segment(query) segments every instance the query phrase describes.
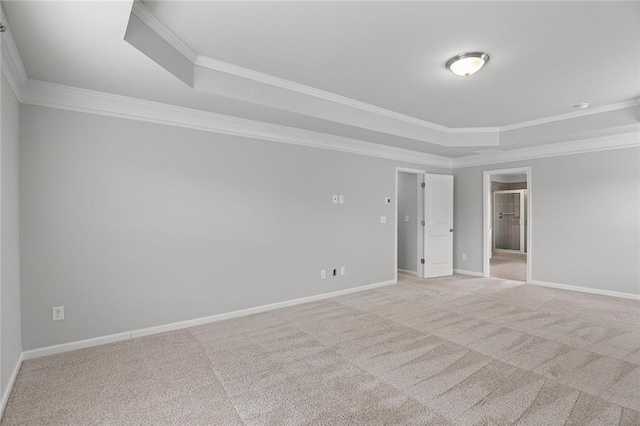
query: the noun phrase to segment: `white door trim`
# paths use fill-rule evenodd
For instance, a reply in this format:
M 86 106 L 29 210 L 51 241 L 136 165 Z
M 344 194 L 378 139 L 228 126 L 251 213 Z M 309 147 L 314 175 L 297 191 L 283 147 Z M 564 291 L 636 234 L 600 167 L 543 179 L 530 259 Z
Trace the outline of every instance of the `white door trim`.
M 401 173 L 417 174 L 417 205 L 416 218 L 417 220 L 423 217 L 420 199 L 421 191 L 421 184 L 424 180 L 425 171 L 424 170 L 401 167 L 395 167 L 395 198 L 394 202 L 395 206 L 394 237 L 394 276 L 396 283 L 398 279 L 398 195 L 398 187 L 399 173 Z M 423 266 L 420 261 L 422 257 L 422 237 L 421 226 L 417 226 L 417 231 L 416 272 L 418 278 L 422 276 L 422 270 Z
M 516 168 L 486 171 L 483 172 L 483 277 L 490 277 L 490 260 L 492 249 L 491 227 L 492 209 L 491 176 L 499 174 L 526 174 L 527 186 L 527 251 L 527 265 L 526 282 L 530 283 L 532 279 L 532 235 L 533 223 L 532 206 L 533 196 L 531 172 L 531 167 Z

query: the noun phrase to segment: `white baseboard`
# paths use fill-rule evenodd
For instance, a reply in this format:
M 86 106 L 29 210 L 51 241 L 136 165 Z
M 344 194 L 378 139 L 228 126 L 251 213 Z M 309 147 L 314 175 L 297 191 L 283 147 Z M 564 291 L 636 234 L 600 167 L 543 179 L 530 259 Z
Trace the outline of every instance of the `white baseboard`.
M 415 271 L 406 270 L 402 269 L 398 269 L 398 272 L 409 275 L 416 276 L 417 276 L 417 272 Z
M 397 280 L 390 280 L 382 282 L 316 295 L 280 302 L 201 318 L 130 331 L 73 342 L 50 346 L 22 352 L 22 358 L 26 360 L 56 354 L 124 340 L 177 330 L 204 324 L 250 315 L 277 309 L 311 302 L 395 284 Z
M 132 338 L 132 332 L 130 331 L 125 332 L 77 341 L 55 345 L 29 350 L 23 352 L 23 356 L 24 360 L 28 360 L 32 359 L 71 351 L 120 341 L 127 340 Z
M 3 395 L 2 394 L 2 399 L 0 407 L 0 418 L 2 417 L 12 389 L 13 387 L 19 371 L 24 357 L 22 352 L 17 361 L 9 381 Z
M 457 274 L 470 275 L 472 276 L 483 277 L 483 274 L 479 272 L 463 270 L 461 269 L 454 269 L 453 272 Z
M 529 284 L 547 287 L 579 292 L 595 294 L 614 297 L 630 299 L 640 300 L 640 294 L 636 294 L 621 292 L 597 289 L 590 288 L 586 287 L 563 284 L 554 283 L 530 280 Z
M 137 330 L 131 332 L 133 338 L 146 336 L 195 326 L 250 315 L 277 309 L 316 301 L 348 294 L 361 291 L 372 289 L 397 283 L 396 279 L 343 290 L 311 296 L 250 308 L 191 320 Z

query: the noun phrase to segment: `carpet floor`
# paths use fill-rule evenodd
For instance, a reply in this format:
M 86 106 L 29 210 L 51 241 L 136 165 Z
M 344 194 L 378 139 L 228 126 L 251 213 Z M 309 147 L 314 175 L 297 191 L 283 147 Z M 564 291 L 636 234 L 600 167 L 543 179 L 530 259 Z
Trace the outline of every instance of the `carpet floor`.
M 512 425 L 640 425 L 640 302 L 534 286 L 512 281 L 461 276 L 424 280 L 402 275 L 399 284 L 241 318 L 25 361 L 20 371 L 1 422 L 5 425 L 25 424 L 122 425 L 133 424 L 290 425 Z

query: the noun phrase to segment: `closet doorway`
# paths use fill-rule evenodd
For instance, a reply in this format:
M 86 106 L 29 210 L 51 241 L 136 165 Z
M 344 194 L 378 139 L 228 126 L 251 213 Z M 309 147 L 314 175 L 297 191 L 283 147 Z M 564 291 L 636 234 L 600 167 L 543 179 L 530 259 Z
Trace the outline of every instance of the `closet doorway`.
M 526 282 L 530 279 L 530 255 L 529 251 L 530 243 L 530 169 L 512 169 L 485 172 L 485 259 L 484 276 Z

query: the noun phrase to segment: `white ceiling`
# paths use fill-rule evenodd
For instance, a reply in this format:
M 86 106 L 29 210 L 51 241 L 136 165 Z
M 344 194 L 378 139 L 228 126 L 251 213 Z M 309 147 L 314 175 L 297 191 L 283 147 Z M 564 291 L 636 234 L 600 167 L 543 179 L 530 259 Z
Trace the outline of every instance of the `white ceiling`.
M 546 2 L 227 2 L 161 2 L 144 2 L 154 15 L 199 54 L 293 81 L 445 126 L 495 126 L 571 112 L 571 104 L 588 101 L 596 106 L 640 97 L 640 2 L 569 2 L 558 4 Z M 124 40 L 133 1 L 24 2 L 3 0 L 3 5 L 29 78 L 338 135 L 450 157 L 470 155 L 479 147 L 444 147 L 371 129 L 305 115 L 299 112 L 194 90 Z M 587 138 L 607 134 L 607 126 L 638 125 L 637 111 L 630 109 L 506 132 L 501 138 L 499 149 L 504 150 L 564 141 L 576 136 L 577 122 Z M 443 67 L 446 59 L 455 53 L 479 49 L 492 54 L 488 67 L 469 79 L 454 76 Z M 554 133 L 541 138 L 540 126 Z M 527 58 L 527 53 L 539 60 L 536 64 Z M 478 26 L 469 24 L 476 18 L 482 23 Z
M 272 2 L 194 2 L 152 1 L 145 3 L 153 14 L 199 54 L 307 85 L 449 127 L 484 127 L 501 126 L 569 112 L 576 103 L 588 102 L 595 106 L 630 100 L 640 96 L 639 2 Z M 444 64 L 453 55 L 467 51 L 485 51 L 492 57 L 485 69 L 470 78 L 461 78 L 446 70 Z

